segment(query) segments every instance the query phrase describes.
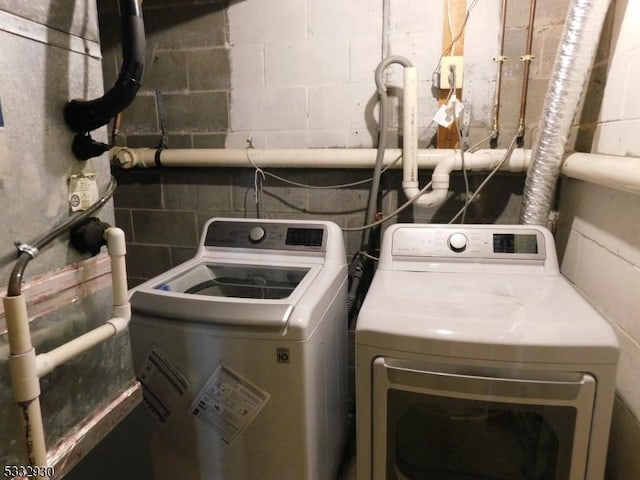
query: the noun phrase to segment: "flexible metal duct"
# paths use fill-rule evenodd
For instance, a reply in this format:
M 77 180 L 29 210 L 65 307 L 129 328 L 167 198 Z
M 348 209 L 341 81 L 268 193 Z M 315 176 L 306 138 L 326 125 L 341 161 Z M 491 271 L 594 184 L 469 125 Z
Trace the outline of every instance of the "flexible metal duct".
M 546 225 L 553 202 L 556 185 L 568 136 L 587 80 L 600 37 L 610 0 L 573 0 L 570 5 L 552 71 L 542 114 L 538 126 L 539 135 L 533 146 L 532 153 L 532 162 L 529 167 L 524 190 L 524 199 L 519 222 L 526 224 Z

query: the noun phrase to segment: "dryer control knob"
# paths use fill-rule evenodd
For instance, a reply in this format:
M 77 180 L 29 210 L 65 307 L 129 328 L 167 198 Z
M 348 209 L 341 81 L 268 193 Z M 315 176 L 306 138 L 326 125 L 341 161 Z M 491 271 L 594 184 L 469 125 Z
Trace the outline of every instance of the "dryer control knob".
M 449 237 L 448 242 L 449 246 L 451 250 L 457 253 L 463 252 L 467 248 L 468 242 L 467 238 L 464 234 L 460 233 L 454 233 Z
M 262 240 L 263 240 L 266 235 L 266 233 L 263 227 L 259 226 L 254 226 L 256 227 L 251 228 L 249 232 L 249 237 L 250 241 L 256 243 Z

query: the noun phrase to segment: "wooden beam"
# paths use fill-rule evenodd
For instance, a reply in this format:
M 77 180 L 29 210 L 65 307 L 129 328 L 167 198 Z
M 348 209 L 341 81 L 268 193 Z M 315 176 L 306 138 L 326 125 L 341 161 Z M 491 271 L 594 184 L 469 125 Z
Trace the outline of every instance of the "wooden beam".
M 443 25 L 443 41 L 442 56 L 463 56 L 464 52 L 464 23 L 466 15 L 466 0 L 446 0 L 445 3 Z M 449 128 L 438 127 L 437 144 L 437 148 L 457 148 L 458 144 L 458 137 L 455 124 L 452 124 Z M 440 89 L 439 100 L 440 105 L 446 103 L 449 93 L 449 89 Z M 456 89 L 456 95 L 458 99 L 462 100 L 462 89 Z M 440 71 L 441 78 L 448 76 L 449 72 Z

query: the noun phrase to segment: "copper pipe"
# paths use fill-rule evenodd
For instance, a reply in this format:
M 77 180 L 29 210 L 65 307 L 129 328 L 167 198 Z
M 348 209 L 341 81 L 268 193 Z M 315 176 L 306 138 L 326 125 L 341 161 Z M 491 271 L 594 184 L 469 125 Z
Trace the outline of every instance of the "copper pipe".
M 502 7 L 500 39 L 500 48 L 499 55 L 493 60 L 498 63 L 497 74 L 495 99 L 493 113 L 494 118 L 493 125 L 493 129 L 491 133 L 491 137 L 490 144 L 491 148 L 496 148 L 498 143 L 499 131 L 499 111 L 502 83 L 503 66 L 506 59 L 504 56 L 504 48 L 506 24 L 507 4 L 507 0 L 502 0 Z
M 122 112 L 119 112 L 116 116 L 113 121 L 111 135 L 111 146 L 116 146 L 117 144 L 117 139 L 119 135 L 121 126 L 122 118 Z
M 518 129 L 517 140 L 518 147 L 522 147 L 524 143 L 525 120 L 527 100 L 530 65 L 532 60 L 532 46 L 535 14 L 536 4 L 536 0 L 531 0 L 526 52 L 524 56 L 520 58 L 524 63 L 520 114 Z

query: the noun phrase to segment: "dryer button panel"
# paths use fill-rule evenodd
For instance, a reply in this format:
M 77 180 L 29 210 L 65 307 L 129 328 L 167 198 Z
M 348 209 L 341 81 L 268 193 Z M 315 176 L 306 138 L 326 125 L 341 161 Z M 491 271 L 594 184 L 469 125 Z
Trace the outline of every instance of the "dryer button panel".
M 546 250 L 544 233 L 534 227 L 524 226 L 472 226 L 419 226 L 414 224 L 397 227 L 392 236 L 392 255 L 396 257 L 434 257 L 444 259 L 477 261 L 476 260 L 503 262 L 507 260 L 526 260 L 543 261 L 546 257 Z

